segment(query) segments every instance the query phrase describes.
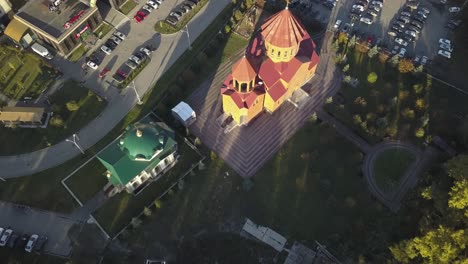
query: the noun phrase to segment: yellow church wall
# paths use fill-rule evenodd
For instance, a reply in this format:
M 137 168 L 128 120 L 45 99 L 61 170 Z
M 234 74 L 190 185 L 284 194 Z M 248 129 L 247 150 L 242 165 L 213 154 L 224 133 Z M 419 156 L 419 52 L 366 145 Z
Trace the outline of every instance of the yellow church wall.
M 274 112 L 283 102 L 284 100 L 284 96 L 279 99 L 279 100 L 275 102 L 268 93 L 266 93 L 264 102 L 264 106 L 266 110 L 270 112 Z
M 222 95 L 223 105 L 223 111 L 227 114 L 231 115 L 234 121 L 238 123 L 240 123 L 240 119 L 241 113 L 239 109 L 230 96 L 224 95 Z
M 265 95 L 261 95 L 257 97 L 256 101 L 248 110 L 248 116 L 247 114 L 248 121 L 252 120 L 254 118 L 260 113 L 262 112 L 264 104 L 264 101 Z
M 266 50 L 266 54 L 274 63 L 281 62 L 287 62 L 289 61 L 297 54 L 298 50 L 298 46 L 288 47 L 285 48 L 272 45 L 270 43 L 266 42 L 265 43 Z

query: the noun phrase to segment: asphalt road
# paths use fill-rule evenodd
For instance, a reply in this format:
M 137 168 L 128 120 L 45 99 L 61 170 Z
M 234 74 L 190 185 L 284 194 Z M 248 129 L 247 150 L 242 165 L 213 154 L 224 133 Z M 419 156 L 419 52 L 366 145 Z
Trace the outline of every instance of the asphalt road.
M 153 29 L 155 23 L 166 16 L 172 8 L 176 5 L 176 1 L 166 0 L 160 9 L 152 12 L 144 22 L 137 24 L 130 19 L 134 14 L 135 10 L 128 15 L 129 20 L 122 23 L 120 29 L 127 34 L 127 39 L 110 55 L 104 60 L 103 65 L 115 65 L 119 66 L 138 48 L 149 43 L 156 45 L 158 49 L 152 55 L 152 59 L 148 66 L 139 74 L 135 81 L 137 92 L 142 95 L 149 91 L 160 77 L 177 59 L 189 46 L 187 34 L 181 32 L 170 35 L 158 35 Z M 74 64 L 58 59 L 54 61 L 66 75 L 78 80 L 85 80 L 84 85 L 97 92 L 108 100 L 108 106 L 99 116 L 78 132 L 80 146 L 85 149 L 89 148 L 110 132 L 137 103 L 137 99 L 133 90 L 128 88 L 121 93 L 106 80 L 97 79 L 100 70 L 84 75 L 79 64 Z M 30 153 L 12 156 L 0 156 L 0 176 L 5 179 L 29 175 L 56 166 L 82 153 L 70 143 L 63 141 L 53 146 Z M 231 0 L 217 0 L 208 2 L 204 8 L 192 19 L 188 25 L 191 41 L 197 38 Z

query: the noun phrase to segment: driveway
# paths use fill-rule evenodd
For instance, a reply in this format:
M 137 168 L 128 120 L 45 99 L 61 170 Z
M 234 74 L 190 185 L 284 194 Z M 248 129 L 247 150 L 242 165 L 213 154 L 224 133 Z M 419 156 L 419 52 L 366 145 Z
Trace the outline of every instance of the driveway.
M 152 59 L 148 66 L 135 78 L 136 89 L 141 96 L 151 89 L 160 77 L 181 55 L 188 47 L 187 35 L 182 32 L 161 36 L 155 33 L 153 29 L 154 24 L 175 6 L 177 2 L 166 0 L 159 10 L 153 11 L 146 20 L 139 24 L 129 21 L 121 26 L 121 30 L 128 34 L 127 39 L 110 55 L 104 60 L 103 65 L 111 65 L 113 71 L 128 58 L 133 51 L 148 43 L 156 43 L 158 48 L 152 55 Z M 121 91 L 110 84 L 108 79 L 103 80 L 97 78 L 99 70 L 85 75 L 81 71 L 80 65 L 58 59 L 54 61 L 66 75 L 84 81 L 84 85 L 97 92 L 108 100 L 108 106 L 99 116 L 78 132 L 80 146 L 85 149 L 91 147 L 112 130 L 135 105 L 137 101 L 135 94 L 131 89 L 127 88 Z M 58 165 L 80 154 L 79 150 L 69 143 L 64 141 L 53 146 L 37 151 L 20 155 L 0 157 L 0 177 L 11 178 L 29 175 Z M 189 22 L 188 29 L 193 42 L 224 8 L 231 0 L 217 0 L 208 2 L 204 8 Z

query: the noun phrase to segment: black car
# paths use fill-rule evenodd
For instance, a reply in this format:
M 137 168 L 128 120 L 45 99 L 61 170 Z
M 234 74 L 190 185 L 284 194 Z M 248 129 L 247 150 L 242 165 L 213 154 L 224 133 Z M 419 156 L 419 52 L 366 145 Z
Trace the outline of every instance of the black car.
M 46 236 L 41 236 L 37 241 L 34 247 L 34 252 L 38 254 L 42 253 L 42 251 L 44 247 L 48 240 L 48 237 Z
M 391 28 L 392 30 L 397 32 L 402 33 L 403 31 L 401 27 L 397 25 L 393 25 Z
M 423 24 L 417 21 L 413 20 L 410 24 L 420 29 L 424 28 L 423 27 Z
M 419 16 L 413 16 L 413 20 L 414 20 L 420 23 L 424 24 L 425 23 L 425 19 L 423 17 Z
M 415 37 L 411 35 L 405 34 L 405 36 L 403 36 L 403 40 L 404 39 L 409 42 L 413 42 L 415 41 Z
M 177 24 L 178 20 L 176 17 L 171 16 L 167 18 L 166 17 L 166 22 L 171 25 L 175 26 Z
M 105 43 L 105 47 L 106 45 L 110 50 L 114 50 L 117 46 L 117 44 L 113 41 L 109 39 L 109 41 L 108 39 Z
M 408 29 L 414 31 L 419 34 L 421 30 L 421 29 L 413 25 L 412 25 L 408 27 Z
M 116 73 L 113 75 L 113 79 L 119 83 L 122 83 L 126 78 L 120 74 Z
M 18 240 L 17 244 L 16 242 L 16 247 L 19 248 L 24 249 L 30 237 L 28 234 L 23 234 Z
M 9 240 L 8 239 L 7 245 L 8 247 L 13 248 L 14 248 L 17 242 L 18 242 L 19 236 L 20 235 L 18 235 L 14 233 L 13 233 Z

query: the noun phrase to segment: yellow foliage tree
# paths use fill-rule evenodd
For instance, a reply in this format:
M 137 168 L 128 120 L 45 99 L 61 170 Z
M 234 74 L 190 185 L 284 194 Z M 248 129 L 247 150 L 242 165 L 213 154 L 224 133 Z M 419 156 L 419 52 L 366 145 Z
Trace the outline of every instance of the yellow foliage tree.
M 400 73 L 408 73 L 413 71 L 414 69 L 414 65 L 412 61 L 408 59 L 402 59 L 398 64 L 398 69 Z

